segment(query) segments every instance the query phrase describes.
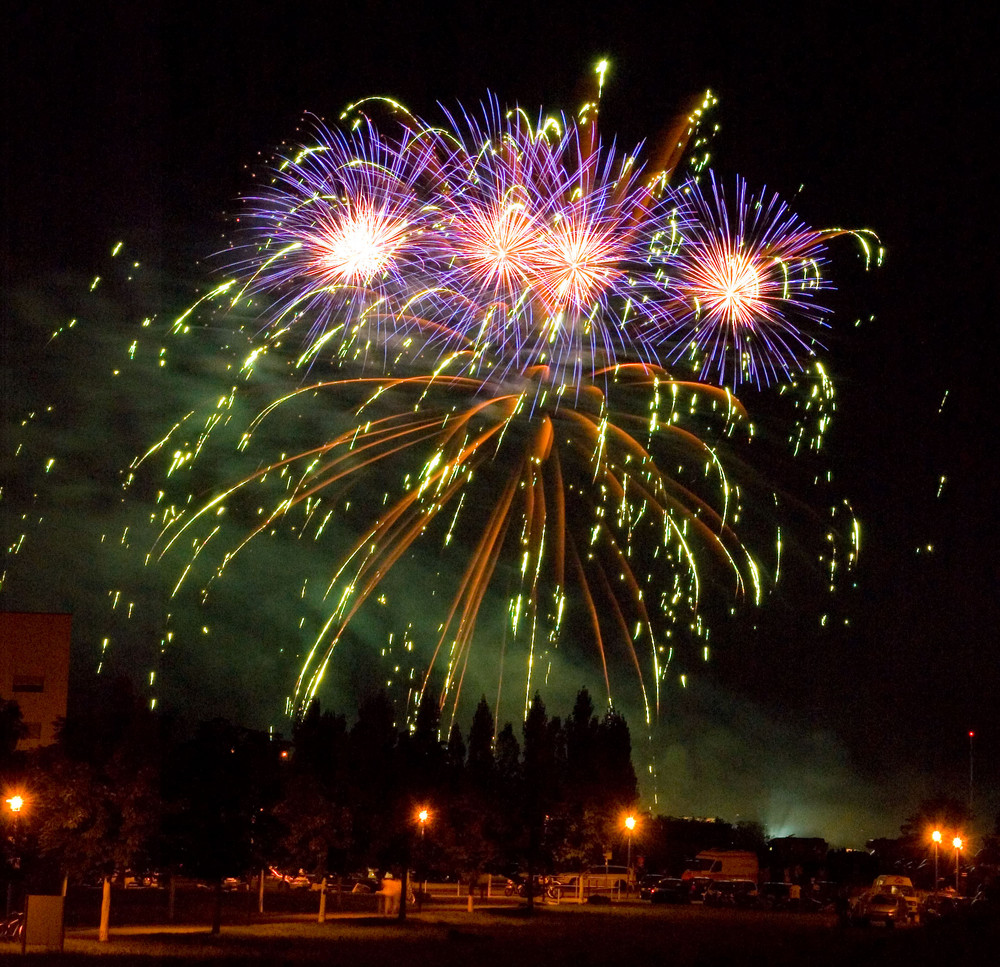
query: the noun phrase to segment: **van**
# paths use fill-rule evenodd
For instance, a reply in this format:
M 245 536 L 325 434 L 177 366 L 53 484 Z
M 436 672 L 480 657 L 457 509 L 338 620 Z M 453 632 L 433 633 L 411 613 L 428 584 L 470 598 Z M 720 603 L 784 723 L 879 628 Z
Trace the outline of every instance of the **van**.
M 627 866 L 609 865 L 591 866 L 580 874 L 560 874 L 558 878 L 565 892 L 581 891 L 583 897 L 600 894 L 609 896 L 623 894 L 634 888 L 635 884 L 634 873 Z
M 728 850 L 713 850 L 700 851 L 696 856 L 694 864 L 683 872 L 682 878 L 686 880 L 705 877 L 715 880 L 726 880 L 745 879 L 757 882 L 759 877 L 759 866 L 756 854 L 750 851 Z

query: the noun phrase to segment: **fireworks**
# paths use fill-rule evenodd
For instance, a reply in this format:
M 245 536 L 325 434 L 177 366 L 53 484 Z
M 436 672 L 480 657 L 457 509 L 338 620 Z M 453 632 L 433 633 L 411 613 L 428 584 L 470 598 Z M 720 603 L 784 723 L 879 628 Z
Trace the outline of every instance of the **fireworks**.
M 710 171 L 708 191 L 692 176 L 670 185 L 679 150 L 699 131 L 695 111 L 661 170 L 643 168 L 639 147 L 627 153 L 600 141 L 593 116 L 530 119 L 520 109 L 506 112 L 490 97 L 481 119 L 460 110 L 446 114 L 448 127 L 433 127 L 388 101 L 389 116 L 379 127 L 366 113 L 388 106 L 383 99 L 354 105 L 344 116 L 349 135 L 317 126 L 317 144 L 301 148 L 279 165 L 271 188 L 252 200 L 241 250 L 244 281 L 233 302 L 264 295 L 263 322 L 272 339 L 283 338 L 291 325 L 305 323 L 308 360 L 327 350 L 337 359 L 356 359 L 413 334 L 441 359 L 460 351 L 477 377 L 534 371 L 540 366 L 579 386 L 616 361 L 639 359 L 655 365 L 682 363 L 701 379 L 766 386 L 799 371 L 815 357 L 828 312 L 817 298 L 827 286 L 821 275 L 826 240 L 838 233 L 809 229 L 777 196 L 753 195 L 739 179 L 730 200 Z
M 776 196 L 752 193 L 740 179 L 729 192 L 711 172 L 679 167 L 686 144 L 699 145 L 699 122 L 710 96 L 680 122 L 655 163 L 599 139 L 594 101 L 575 118 L 531 117 L 489 98 L 480 114 L 445 112 L 445 126 L 431 125 L 383 98 L 348 108 L 338 130 L 315 123 L 313 143 L 299 146 L 274 166 L 272 182 L 249 201 L 232 253 L 233 276 L 217 286 L 172 327 L 183 335 L 207 312 L 227 313 L 254 343 L 202 421 L 189 412 L 132 464 L 126 486 L 162 463 L 169 478 L 147 523 L 159 529 L 149 561 L 175 565 L 174 597 L 194 586 L 205 602 L 243 560 L 285 531 L 301 546 L 329 547 L 320 571 L 301 579 L 300 666 L 290 705 L 300 707 L 316 696 L 338 649 L 378 606 L 419 587 L 426 599 L 404 632 L 389 632 L 390 677 L 417 692 L 433 679 L 443 701 L 457 704 L 470 670 L 495 667 L 501 684 L 515 652 L 524 665 L 515 677 L 525 707 L 570 637 L 590 639 L 609 697 L 626 692 L 653 720 L 684 641 L 706 658 L 710 617 L 744 599 L 759 604 L 783 571 L 791 502 L 754 474 L 754 425 L 734 393 L 741 383 L 780 384 L 803 402 L 789 437 L 794 452 L 817 450 L 828 423 L 833 388 L 816 358 L 829 314 L 822 304 L 826 242 L 838 232 L 811 230 Z M 857 555 L 854 521 L 826 532 L 820 560 L 830 579 Z M 201 467 L 214 464 L 227 478 L 221 485 Z M 242 420 L 244 398 L 257 414 Z M 503 646 L 496 645 L 501 601 Z M 627 687 L 615 671 L 629 668 Z
M 302 703 L 314 696 L 336 647 L 362 608 L 384 588 L 386 576 L 412 554 L 416 540 L 436 536 L 441 547 L 455 543 L 469 552 L 455 593 L 437 621 L 436 643 L 427 671 L 442 682 L 442 697 L 457 700 L 470 658 L 479 610 L 495 579 L 507 588 L 511 634 L 525 634 L 528 644 L 527 704 L 531 697 L 532 669 L 543 667 L 558 643 L 568 599 L 586 616 L 611 694 L 607 640 L 616 642 L 635 671 L 647 715 L 659 707 L 659 688 L 672 658 L 675 623 L 699 634 L 698 606 L 703 582 L 728 574 L 726 595 L 761 594 L 759 569 L 733 530 L 740 506 L 718 450 L 705 440 L 746 436 L 746 414 L 730 394 L 707 385 L 679 382 L 645 364 L 620 367 L 579 391 L 573 404 L 545 395 L 548 372 L 529 373 L 517 386 L 510 380 L 486 383 L 446 372 L 387 380 L 339 380 L 306 385 L 268 407 L 251 429 L 251 438 L 269 421 L 292 420 L 360 397 L 351 426 L 320 445 L 268 464 L 193 511 L 170 520 L 161 540 L 160 556 L 177 546 L 204 548 L 230 504 L 242 497 L 260 505 L 261 492 L 271 494 L 270 507 L 242 545 L 286 522 L 301 536 L 316 538 L 333 515 L 364 498 L 374 480 L 399 479 L 399 492 L 383 494 L 368 512 L 373 518 L 326 581 L 332 608 L 304 663 L 295 696 Z M 231 550 L 216 563 L 215 580 L 235 561 Z M 606 380 L 625 408 L 613 411 L 603 387 Z
M 524 643 L 524 701 L 563 638 L 568 612 L 594 641 L 610 699 L 616 650 L 631 668 L 648 719 L 657 711 L 676 636 L 703 638 L 715 590 L 724 603 L 746 597 L 757 603 L 781 571 L 781 524 L 763 541 L 754 506 L 781 503 L 749 473 L 752 424 L 727 384 L 769 385 L 812 365 L 828 315 L 821 302 L 826 241 L 836 233 L 811 230 L 776 196 L 754 195 L 740 179 L 729 198 L 712 172 L 672 180 L 685 144 L 697 135 L 701 108 L 684 120 L 660 168 L 645 168 L 639 155 L 600 141 L 593 102 L 576 118 L 531 117 L 488 98 L 481 115 L 445 111 L 446 126 L 432 126 L 384 98 L 354 104 L 342 117 L 347 134 L 316 125 L 317 143 L 301 147 L 277 166 L 271 187 L 251 200 L 235 266 L 242 278 L 231 304 L 257 312 L 266 354 L 301 329 L 300 367 L 335 366 L 332 378 L 307 380 L 266 407 L 242 436 L 241 449 L 256 454 L 252 471 L 211 498 L 168 514 L 157 548 L 161 558 L 178 552 L 200 558 L 210 586 L 258 539 L 286 525 L 300 538 L 319 539 L 335 521 L 361 517 L 324 581 L 323 619 L 304 655 L 292 702 L 299 706 L 315 696 L 337 647 L 391 584 L 391 575 L 415 567 L 418 543 L 457 555 L 453 588 L 412 632 L 429 651 L 412 684 L 436 679 L 443 702 L 459 700 L 484 602 L 506 599 L 508 635 Z M 214 558 L 207 550 L 231 504 L 256 503 L 257 520 L 235 545 Z M 270 459 L 257 437 L 304 421 L 319 434 L 307 445 Z M 820 394 L 804 410 L 819 409 L 833 391 L 820 367 Z M 802 448 L 807 418 L 803 411 L 792 444 Z M 828 418 L 822 414 L 810 439 L 817 447 Z M 836 570 L 839 553 L 827 547 L 824 565 Z

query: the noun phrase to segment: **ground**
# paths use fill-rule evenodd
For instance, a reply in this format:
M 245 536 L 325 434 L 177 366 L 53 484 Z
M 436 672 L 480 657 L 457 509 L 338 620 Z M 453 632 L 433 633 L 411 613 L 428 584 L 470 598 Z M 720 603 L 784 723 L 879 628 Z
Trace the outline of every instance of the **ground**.
M 314 914 L 272 914 L 272 919 L 225 923 L 220 937 L 212 937 L 204 923 L 168 926 L 114 927 L 110 943 L 98 944 L 96 926 L 67 929 L 64 955 L 36 954 L 31 963 L 44 967 L 50 959 L 64 967 L 90 963 L 94 957 L 113 957 L 116 967 L 142 966 L 154 960 L 189 967 L 265 963 L 269 965 L 324 963 L 355 967 L 433 964 L 437 967 L 496 967 L 544 962 L 547 967 L 602 967 L 660 965 L 675 967 L 720 967 L 724 965 L 788 967 L 877 964 L 881 967 L 991 963 L 1000 935 L 994 920 L 889 930 L 841 928 L 830 915 L 706 909 L 701 907 L 652 907 L 635 902 L 600 908 L 570 904 L 539 907 L 530 918 L 520 906 L 498 905 L 469 912 L 460 904 L 425 907 L 421 914 L 411 913 L 405 922 L 346 912 L 319 924 Z M 20 954 L 12 947 L 0 946 L 0 965 Z

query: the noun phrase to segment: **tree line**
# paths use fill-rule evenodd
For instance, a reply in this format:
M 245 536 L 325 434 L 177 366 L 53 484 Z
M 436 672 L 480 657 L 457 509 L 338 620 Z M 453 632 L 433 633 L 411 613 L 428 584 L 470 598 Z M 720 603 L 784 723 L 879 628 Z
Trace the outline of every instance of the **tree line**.
M 598 714 L 586 689 L 580 692 L 567 718 L 550 717 L 541 696 L 536 693 L 523 723 L 498 728 L 485 697 L 479 703 L 467 728 L 442 729 L 437 695 L 425 691 L 411 728 L 400 728 L 395 710 L 385 693 L 363 699 L 353 721 L 314 702 L 294 723 L 289 739 L 215 718 L 187 730 L 177 717 L 147 710 L 120 681 L 100 703 L 64 720 L 55 745 L 18 755 L 8 740 L 0 762 L 6 787 L 23 786 L 26 806 L 19 820 L 18 842 L 5 838 L 5 865 L 75 881 L 92 881 L 127 869 L 176 873 L 216 882 L 269 867 L 317 875 L 409 868 L 471 878 L 482 872 L 575 868 L 602 861 L 608 851 L 624 862 L 621 816 L 637 807 L 638 791 L 628 724 L 614 709 Z M 17 739 L 17 719 L 5 702 L 4 734 Z
M 269 868 L 315 876 L 407 869 L 473 881 L 480 873 L 573 871 L 608 862 L 624 864 L 630 844 L 637 870 L 680 872 L 700 849 L 752 849 L 774 876 L 788 867 L 843 881 L 870 879 L 874 872 L 903 872 L 919 882 L 928 865 L 930 827 L 967 831 L 970 818 L 954 800 L 926 801 L 903 825 L 900 838 L 870 842 L 867 851 L 827 852 L 823 841 L 769 842 L 761 823 L 640 815 L 629 725 L 614 709 L 598 714 L 587 690 L 580 691 L 567 717 L 550 717 L 540 695 L 535 695 L 523 724 L 498 726 L 485 697 L 478 704 L 467 728 L 442 729 L 437 696 L 428 690 L 419 704 L 412 727 L 400 728 L 392 702 L 382 692 L 363 699 L 352 721 L 315 703 L 295 721 L 288 738 L 214 718 L 190 728 L 174 715 L 151 711 L 120 681 L 98 702 L 64 720 L 56 744 L 24 754 L 14 750 L 22 731 L 16 704 L 0 700 L 0 783 L 4 800 L 19 790 L 26 803 L 16 820 L 4 809 L 0 880 L 33 877 L 47 893 L 63 880 L 92 883 L 127 870 L 186 876 L 217 883 Z M 1000 871 L 1000 819 L 995 832 L 984 840 L 978 860 Z M 623 820 L 631 812 L 640 819 L 631 845 Z M 814 860 L 792 855 L 807 843 L 817 852 Z

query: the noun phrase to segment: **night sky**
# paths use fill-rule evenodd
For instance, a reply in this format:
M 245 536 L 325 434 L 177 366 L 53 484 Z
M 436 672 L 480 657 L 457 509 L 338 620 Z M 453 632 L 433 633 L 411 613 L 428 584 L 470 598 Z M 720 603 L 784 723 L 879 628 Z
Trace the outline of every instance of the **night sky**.
M 122 531 L 119 472 L 173 414 L 212 390 L 213 356 L 205 352 L 153 387 L 138 371 L 112 380 L 139 320 L 149 313 L 168 321 L 208 288 L 228 216 L 275 145 L 295 137 L 305 111 L 333 121 L 347 103 L 370 94 L 390 94 L 424 117 L 437 118 L 436 102 L 476 104 L 489 90 L 530 110 L 576 110 L 585 78 L 602 55 L 612 61 L 601 107 L 601 131 L 627 145 L 657 138 L 694 95 L 709 87 L 718 97 L 713 168 L 780 192 L 811 225 L 872 228 L 887 246 L 885 265 L 867 274 L 850 242 L 831 247 L 834 319 L 825 358 L 839 395 L 826 459 L 863 525 L 858 587 L 835 602 L 851 624 L 827 631 L 789 595 L 748 620 L 668 714 L 658 733 L 658 812 L 762 820 L 773 834 L 823 835 L 844 846 L 894 832 L 923 796 L 969 794 L 969 730 L 975 730 L 974 803 L 980 833 L 990 830 L 1000 809 L 1000 673 L 996 657 L 998 562 L 988 424 L 993 410 L 987 333 L 995 326 L 994 269 L 988 262 L 987 218 L 995 215 L 995 179 L 986 146 L 995 100 L 990 25 L 942 8 L 917 20 L 898 5 L 801 5 L 663 4 L 660 14 L 626 3 L 327 4 L 321 14 L 288 4 L 63 4 L 10 2 L 2 11 L 4 108 L 2 528 L 5 547 L 32 523 L 22 550 L 9 558 L 0 607 L 12 610 L 68 610 L 74 612 L 74 678 L 81 696 L 91 688 L 108 619 L 108 589 L 136 577 L 93 538 Z M 288 668 L 278 641 L 294 650 L 281 602 L 249 583 L 231 590 L 208 645 L 189 635 L 160 664 L 159 695 L 201 717 L 217 712 L 279 729 Z M 163 581 L 142 572 L 142 611 L 108 649 L 108 665 L 134 675 L 141 690 L 162 631 Z M 343 652 L 326 701 L 350 714 L 357 692 L 379 680 L 369 657 L 381 630 Z M 581 669 L 566 667 L 543 692 L 551 713 L 567 713 L 580 685 L 601 690 Z M 142 270 L 89 294 L 94 275 L 124 276 L 134 260 Z M 73 317 L 81 322 L 53 344 L 47 336 Z M 311 564 L 282 547 L 281 568 Z M 127 246 L 109 273 L 109 252 L 120 239 Z M 55 472 L 38 476 L 47 454 L 58 457 Z M 633 724 L 638 766 L 647 742 Z M 225 332 L 206 337 L 228 347 Z

